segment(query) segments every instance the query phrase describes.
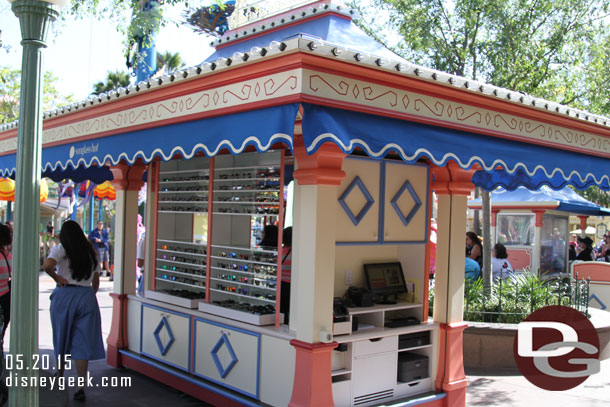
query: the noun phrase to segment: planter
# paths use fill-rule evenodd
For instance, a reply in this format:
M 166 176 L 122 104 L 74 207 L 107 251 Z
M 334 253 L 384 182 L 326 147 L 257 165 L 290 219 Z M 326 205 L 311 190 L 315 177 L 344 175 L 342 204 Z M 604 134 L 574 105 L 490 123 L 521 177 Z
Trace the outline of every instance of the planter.
M 517 329 L 517 324 L 469 322 L 469 327 L 464 331 L 463 342 L 464 368 L 469 369 L 478 369 L 493 370 L 499 372 L 506 372 L 518 370 L 513 355 L 513 344 Z M 610 312 L 589 308 L 591 316 L 591 321 L 596 329 L 600 340 L 600 360 L 610 359 Z

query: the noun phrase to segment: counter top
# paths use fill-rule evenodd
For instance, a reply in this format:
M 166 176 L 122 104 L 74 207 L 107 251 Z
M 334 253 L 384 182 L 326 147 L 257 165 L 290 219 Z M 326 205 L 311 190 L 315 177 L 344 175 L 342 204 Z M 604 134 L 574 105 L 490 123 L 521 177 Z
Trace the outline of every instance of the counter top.
M 337 343 L 343 343 L 392 336 L 404 334 L 408 334 L 422 331 L 431 330 L 438 327 L 438 323 L 430 322 L 395 328 L 375 327 L 359 330 L 346 335 L 335 336 L 334 339 Z

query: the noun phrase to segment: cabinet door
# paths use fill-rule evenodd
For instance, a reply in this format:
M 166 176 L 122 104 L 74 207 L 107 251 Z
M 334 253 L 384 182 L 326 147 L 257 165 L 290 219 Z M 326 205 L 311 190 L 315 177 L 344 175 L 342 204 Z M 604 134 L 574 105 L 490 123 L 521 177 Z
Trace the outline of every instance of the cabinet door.
M 146 355 L 175 367 L 188 371 L 189 369 L 189 349 L 190 327 L 190 318 L 187 314 L 182 314 L 151 306 L 142 305 L 142 314 L 141 352 Z
M 353 389 L 353 395 L 354 399 L 364 399 L 368 396 L 374 397 L 377 393 L 380 398 L 389 396 L 391 398 L 396 384 L 397 370 L 397 353 L 393 352 L 379 355 L 355 358 L 352 365 Z
M 195 326 L 195 360 L 194 373 L 197 375 L 239 392 L 258 399 L 259 393 L 260 335 L 214 322 L 196 319 Z
M 407 164 L 388 162 L 383 163 L 385 172 L 384 181 L 384 204 L 383 239 L 384 243 L 426 243 L 428 230 L 427 225 L 429 173 L 429 166 L 420 164 Z
M 374 243 L 380 241 L 379 232 L 380 165 L 379 161 L 375 161 L 368 159 L 348 158 L 344 160 L 343 169 L 346 173 L 346 177 L 338 188 L 336 225 L 337 229 L 336 239 L 338 243 Z

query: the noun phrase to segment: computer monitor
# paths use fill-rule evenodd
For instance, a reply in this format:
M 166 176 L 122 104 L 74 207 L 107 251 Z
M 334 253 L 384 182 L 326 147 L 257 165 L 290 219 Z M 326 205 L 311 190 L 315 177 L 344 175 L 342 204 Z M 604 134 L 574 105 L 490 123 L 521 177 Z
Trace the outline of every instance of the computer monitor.
M 374 296 L 383 298 L 382 302 L 376 301 L 379 304 L 395 304 L 395 302 L 388 301 L 388 296 L 397 296 L 398 294 L 407 293 L 407 289 L 404 278 L 402 267 L 400 262 L 365 264 L 364 267 L 365 276 L 368 288 L 370 289 Z

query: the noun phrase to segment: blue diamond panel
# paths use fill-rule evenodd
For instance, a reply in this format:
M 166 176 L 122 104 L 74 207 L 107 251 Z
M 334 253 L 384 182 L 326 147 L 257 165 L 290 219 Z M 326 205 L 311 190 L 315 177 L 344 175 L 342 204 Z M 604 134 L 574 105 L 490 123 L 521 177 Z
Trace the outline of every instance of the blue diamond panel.
M 408 225 L 422 205 L 422 202 L 418 196 L 410 182 L 407 180 L 401 187 L 391 201 L 391 204 L 404 226 L 408 226 Z M 413 208 L 405 215 L 400 208 L 397 203 L 397 202 L 405 191 L 405 190 L 409 192 L 414 202 Z
M 168 322 L 164 315 L 159 323 L 154 332 L 153 335 L 154 336 L 161 355 L 165 355 L 173 343 L 175 339 Z M 168 338 L 165 344 L 162 340 L 160 337 L 160 334 L 163 329 L 165 329 Z
M 597 302 L 601 307 L 602 310 L 606 310 L 607 308 L 607 307 L 595 294 L 591 294 L 591 295 L 589 298 L 589 302 L 591 302 L 593 300 L 597 301 Z
M 217 368 L 218 372 L 222 378 L 226 377 L 238 361 L 238 360 L 227 335 L 224 332 L 214 347 L 211 352 L 212 357 Z M 224 367 L 222 363 L 218 356 L 218 352 L 224 345 L 232 360 Z
M 356 176 L 339 198 L 339 203 L 355 226 L 359 224 L 363 218 L 373 205 L 375 201 L 366 187 L 362 181 L 359 176 Z M 366 201 L 364 205 L 357 214 L 355 214 L 345 201 L 350 194 L 356 187 L 360 190 Z

